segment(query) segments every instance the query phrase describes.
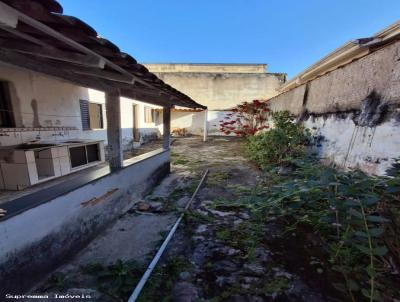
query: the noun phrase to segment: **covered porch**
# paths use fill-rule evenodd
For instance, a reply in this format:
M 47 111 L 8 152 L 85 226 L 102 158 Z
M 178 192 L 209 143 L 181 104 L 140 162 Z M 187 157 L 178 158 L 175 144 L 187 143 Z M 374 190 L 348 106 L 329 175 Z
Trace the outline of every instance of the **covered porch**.
M 193 108 L 205 108 L 185 95 L 160 80 L 132 57 L 122 52 L 112 42 L 100 37 L 94 29 L 77 18 L 62 14 L 62 7 L 55 1 L 24 1 L 8 0 L 0 2 L 0 67 L 15 68 L 21 73 L 35 73 L 46 79 L 56 80 L 85 89 L 94 89 L 105 93 L 106 147 L 99 143 L 99 158 L 92 166 L 27 187 L 19 191 L 4 190 L 0 192 L 0 279 L 2 290 L 14 291 L 27 289 L 34 278 L 40 278 L 84 246 L 125 210 L 138 200 L 170 171 L 170 111 L 175 105 Z M 121 113 L 125 99 L 134 100 L 162 107 L 162 140 L 159 148 L 130 158 L 124 157 Z M 9 137 L 14 136 L 16 132 L 49 131 L 56 134 L 65 131 L 84 131 L 80 128 L 68 128 L 63 125 L 44 126 L 40 124 L 34 111 L 32 125 L 27 125 L 19 115 L 23 110 L 12 110 L 11 104 L 4 104 L 1 119 L 0 143 L 9 149 L 16 145 L 8 143 Z M 31 140 L 28 135 L 21 134 L 20 143 L 31 146 L 49 144 L 45 149 L 60 148 L 61 138 L 49 133 L 53 141 Z M 9 174 L 3 173 L 3 180 L 14 175 L 11 169 Z M 31 163 L 25 157 L 21 163 L 29 167 Z M 29 102 L 35 111 L 34 95 Z M 3 82 L 11 81 L 6 76 L 0 78 Z M 18 94 L 21 85 L 14 83 Z M 60 98 L 64 104 L 68 104 L 66 99 Z

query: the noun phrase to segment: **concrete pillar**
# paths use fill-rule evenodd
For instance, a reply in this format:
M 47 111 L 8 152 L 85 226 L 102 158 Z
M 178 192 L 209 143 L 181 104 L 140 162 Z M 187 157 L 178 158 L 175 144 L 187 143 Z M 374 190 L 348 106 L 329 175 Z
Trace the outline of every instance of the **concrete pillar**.
M 163 107 L 163 147 L 164 149 L 168 149 L 170 148 L 170 144 L 171 116 L 171 108 L 169 107 Z
M 120 169 L 123 165 L 122 135 L 121 124 L 121 114 L 120 97 L 120 93 L 117 89 L 111 92 L 107 92 L 105 96 L 106 104 L 107 130 L 108 147 L 109 163 L 111 169 Z
M 206 109 L 202 112 L 204 112 L 204 124 L 203 141 L 205 142 L 207 141 L 208 131 L 208 109 Z

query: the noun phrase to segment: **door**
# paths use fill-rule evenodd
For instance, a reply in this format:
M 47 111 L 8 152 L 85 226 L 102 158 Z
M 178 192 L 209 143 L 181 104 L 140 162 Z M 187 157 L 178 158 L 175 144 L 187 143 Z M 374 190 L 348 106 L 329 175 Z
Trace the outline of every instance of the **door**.
M 138 112 L 139 110 L 139 106 L 137 105 L 133 105 L 132 109 L 133 117 L 133 123 L 132 127 L 133 131 L 133 138 L 134 142 L 138 142 L 140 141 L 139 128 L 139 116 Z

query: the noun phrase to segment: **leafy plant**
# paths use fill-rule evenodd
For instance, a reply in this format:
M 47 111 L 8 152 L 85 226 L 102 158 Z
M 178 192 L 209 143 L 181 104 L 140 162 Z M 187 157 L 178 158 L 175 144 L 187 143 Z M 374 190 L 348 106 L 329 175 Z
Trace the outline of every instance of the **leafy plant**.
M 272 116 L 274 127 L 268 131 L 260 133 L 254 136 L 248 137 L 248 141 L 246 147 L 248 156 L 258 165 L 265 168 L 274 164 L 282 165 L 283 164 L 287 164 L 293 159 L 304 156 L 309 139 L 309 133 L 302 125 L 295 123 L 294 119 L 288 111 L 272 112 Z
M 331 269 L 341 274 L 344 282 L 334 285 L 338 290 L 346 291 L 352 301 L 357 301 L 360 294 L 370 301 L 381 301 L 388 273 L 385 258 L 388 252 L 384 239 L 386 218 L 381 215 L 380 206 L 382 202 L 396 199 L 390 178 L 368 176 L 359 171 L 343 172 L 321 165 L 314 159 L 294 160 L 297 168 L 293 173 L 292 178 L 272 187 L 268 197 L 263 206 L 266 210 L 267 215 L 279 218 L 290 226 L 291 230 L 300 229 L 307 225 L 312 227 L 320 237 L 329 255 L 329 262 Z
M 233 133 L 237 136 L 245 137 L 254 135 L 258 131 L 268 128 L 268 114 L 270 110 L 267 102 L 263 101 L 255 100 L 251 102 L 244 102 L 238 105 L 232 109 L 232 113 L 227 114 L 225 118 L 219 122 L 220 127 L 220 131 L 227 135 Z
M 137 283 L 145 270 L 143 266 L 134 261 L 125 261 L 119 260 L 109 266 L 104 266 L 98 263 L 94 263 L 81 267 L 81 271 L 86 274 L 96 277 L 96 281 L 97 289 L 115 301 L 127 301 Z M 138 301 L 170 301 L 170 292 L 173 284 L 178 277 L 181 271 L 189 268 L 188 262 L 181 256 L 169 258 L 164 264 L 160 264 L 156 267 L 138 299 Z
M 123 262 L 121 259 L 112 264 L 107 266 L 96 263 L 90 264 L 81 268 L 81 271 L 86 274 L 96 277 L 97 289 L 111 298 L 116 301 L 126 301 L 129 297 L 135 285 L 138 281 L 144 269 L 134 261 L 129 261 Z

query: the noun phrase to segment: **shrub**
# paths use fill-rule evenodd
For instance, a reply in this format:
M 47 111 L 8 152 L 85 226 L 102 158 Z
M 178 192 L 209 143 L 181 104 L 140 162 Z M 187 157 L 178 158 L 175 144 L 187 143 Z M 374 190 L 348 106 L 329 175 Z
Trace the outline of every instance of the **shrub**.
M 398 279 L 392 274 L 397 270 L 392 257 L 388 252 L 395 256 L 397 249 L 392 249 L 393 245 L 389 245 L 389 250 L 386 243 L 392 243 L 399 237 L 393 226 L 393 220 L 388 220 L 383 210 L 385 204 L 398 205 L 400 189 L 400 173 L 394 178 L 369 176 L 359 171 L 343 172 L 320 164 L 317 159 L 295 159 L 297 168 L 289 178 L 281 180 L 278 185 L 271 188 L 267 198 L 264 202 L 267 216 L 277 218 L 288 224 L 288 229 L 302 233 L 306 228 L 303 226 L 310 226 L 314 234 L 320 236 L 322 246 L 329 256 L 326 265 L 343 277 L 332 285 L 337 289 L 343 292 L 352 301 L 392 301 L 389 297 L 398 296 L 399 292 L 393 285 Z
M 301 125 L 295 123 L 294 119 L 288 111 L 283 111 L 279 112 L 271 113 L 274 124 L 274 128 L 268 131 L 257 134 L 248 138 L 248 141 L 246 146 L 247 152 L 250 158 L 257 163 L 260 167 L 264 167 L 275 164 L 284 165 L 288 163 L 293 159 L 303 156 L 305 153 L 310 136 L 308 130 Z
M 219 122 L 220 127 L 220 131 L 227 135 L 229 135 L 233 133 L 237 136 L 245 137 L 254 135 L 258 131 L 268 128 L 268 120 L 269 106 L 267 102 L 262 102 L 258 100 L 255 100 L 251 102 L 244 102 L 232 109 L 232 113 L 227 114 L 225 118 Z

